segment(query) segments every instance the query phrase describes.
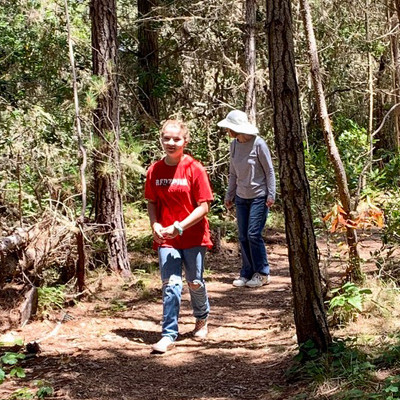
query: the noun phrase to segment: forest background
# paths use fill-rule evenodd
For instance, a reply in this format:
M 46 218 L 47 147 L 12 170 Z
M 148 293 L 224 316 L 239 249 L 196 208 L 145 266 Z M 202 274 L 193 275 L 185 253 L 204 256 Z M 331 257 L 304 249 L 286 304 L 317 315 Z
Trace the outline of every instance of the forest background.
M 25 244 L 35 240 L 34 252 L 24 254 L 7 252 L 5 241 L 0 276 L 3 290 L 22 270 L 21 287 L 32 281 L 37 286 L 58 288 L 75 278 L 78 253 L 74 236 L 84 224 L 88 270 L 112 266 L 105 236 L 98 221 L 99 182 L 109 171 L 95 167 L 102 149 L 95 117 L 103 94 L 108 91 L 109 83 L 104 76 L 94 74 L 93 16 L 86 1 L 3 1 L 0 16 L 0 150 L 0 217 L 3 238 L 13 237 L 16 230 L 42 232 L 34 239 L 30 236 Z M 216 237 L 228 241 L 236 235 L 233 216 L 224 211 L 223 198 L 228 176 L 229 138 L 215 125 L 233 108 L 245 109 L 256 118 L 257 125 L 272 151 L 278 179 L 278 150 L 274 141 L 274 117 L 269 64 L 266 3 L 252 1 L 257 6 L 253 25 L 256 41 L 256 73 L 249 76 L 247 42 L 250 21 L 246 20 L 246 5 L 252 2 L 230 1 L 196 2 L 139 0 L 135 3 L 124 1 L 116 2 L 118 46 L 115 76 L 119 84 L 117 154 L 114 159 L 118 177 L 117 184 L 125 219 L 127 248 L 149 247 L 151 235 L 138 235 L 139 221 L 146 219 L 143 186 L 146 168 L 162 155 L 158 139 L 160 123 L 167 118 L 180 118 L 188 122 L 191 135 L 190 152 L 207 167 L 216 198 L 209 218 Z M 345 169 L 353 214 L 343 214 L 335 176 L 320 123 L 320 113 L 310 74 L 309 48 L 301 14 L 304 3 L 292 2 L 292 30 L 306 171 L 311 195 L 309 204 L 315 231 L 340 241 L 348 225 L 355 229 L 380 228 L 378 235 L 381 246 L 375 255 L 377 275 L 396 292 L 398 275 L 398 260 L 394 255 L 400 239 L 399 184 L 400 159 L 399 152 L 400 125 L 397 111 L 400 83 L 398 1 L 315 1 L 310 3 L 325 96 L 336 144 Z M 283 228 L 283 205 L 279 194 L 269 225 Z M 72 43 L 81 128 L 77 130 L 76 103 L 70 53 Z M 87 200 L 82 197 L 84 185 L 80 171 L 84 148 L 87 155 Z M 249 83 L 253 78 L 256 86 L 256 104 L 248 104 Z M 352 298 L 345 286 L 336 294 Z M 36 239 L 48 236 L 39 246 Z M 358 310 L 350 307 L 350 317 Z M 56 238 L 56 242 L 47 242 L 49 237 Z M 76 223 L 82 211 L 83 219 Z

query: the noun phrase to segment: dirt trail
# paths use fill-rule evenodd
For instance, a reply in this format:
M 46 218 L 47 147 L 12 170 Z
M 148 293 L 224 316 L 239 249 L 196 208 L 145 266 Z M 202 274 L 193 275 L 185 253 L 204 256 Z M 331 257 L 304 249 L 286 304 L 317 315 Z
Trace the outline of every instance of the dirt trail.
M 184 289 L 180 321 L 180 337 L 175 348 L 164 355 L 151 355 L 151 345 L 159 339 L 161 330 L 160 321 L 162 313 L 161 294 L 158 279 L 154 279 L 154 288 L 144 299 L 134 284 L 128 289 L 117 276 L 103 278 L 102 287 L 91 300 L 82 302 L 65 311 L 75 319 L 62 324 L 58 333 L 41 344 L 42 351 L 39 356 L 25 363 L 27 377 L 19 382 L 19 386 L 32 387 L 34 380 L 42 379 L 50 383 L 55 390 L 54 398 L 62 399 L 113 400 L 178 400 L 201 399 L 213 400 L 232 399 L 291 399 L 303 389 L 287 382 L 284 375 L 296 352 L 296 344 L 291 303 L 291 291 L 286 248 L 283 235 L 276 233 L 269 236 L 268 247 L 272 279 L 270 285 L 255 289 L 233 287 L 231 283 L 239 271 L 239 258 L 236 245 L 225 244 L 220 254 L 207 254 L 208 281 L 207 285 L 212 311 L 209 322 L 209 337 L 202 341 L 191 338 L 190 333 L 194 326 L 187 288 Z M 34 321 L 16 332 L 25 342 L 45 336 L 54 326 L 55 322 Z M 5 400 L 16 387 L 10 381 L 0 386 L 0 398 Z

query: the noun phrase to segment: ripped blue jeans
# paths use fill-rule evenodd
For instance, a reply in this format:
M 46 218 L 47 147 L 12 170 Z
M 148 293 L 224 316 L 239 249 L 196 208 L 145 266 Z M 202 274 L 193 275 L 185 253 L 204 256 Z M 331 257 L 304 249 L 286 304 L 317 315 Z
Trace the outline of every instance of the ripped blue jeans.
M 158 251 L 161 276 L 163 286 L 162 290 L 163 298 L 163 313 L 162 336 L 169 336 L 172 340 L 176 340 L 178 335 L 178 320 L 181 302 L 182 284 L 182 267 L 184 267 L 186 279 L 188 283 L 193 313 L 195 319 L 207 319 L 210 308 L 207 293 L 203 276 L 206 247 L 202 246 L 198 246 L 182 250 L 166 247 L 160 247 Z

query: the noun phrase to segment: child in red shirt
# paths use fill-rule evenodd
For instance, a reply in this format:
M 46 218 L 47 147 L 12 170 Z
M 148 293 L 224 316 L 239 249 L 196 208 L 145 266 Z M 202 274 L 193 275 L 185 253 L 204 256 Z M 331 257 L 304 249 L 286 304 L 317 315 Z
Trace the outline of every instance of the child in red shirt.
M 155 352 L 164 353 L 172 347 L 178 335 L 178 319 L 181 299 L 182 283 L 182 266 L 184 267 L 196 323 L 193 333 L 196 337 L 205 338 L 208 332 L 207 321 L 210 307 L 203 277 L 205 250 L 213 245 L 210 239 L 209 225 L 206 216 L 209 210 L 209 203 L 214 199 L 207 174 L 202 164 L 183 152 L 189 140 L 189 134 L 185 124 L 177 120 L 169 120 L 164 123 L 161 132 L 161 142 L 166 155 L 163 159 L 151 165 L 147 173 L 145 189 L 145 197 L 148 201 L 148 211 L 154 239 L 153 247 L 158 250 L 161 275 L 163 286 L 163 318 L 162 339 L 152 347 Z

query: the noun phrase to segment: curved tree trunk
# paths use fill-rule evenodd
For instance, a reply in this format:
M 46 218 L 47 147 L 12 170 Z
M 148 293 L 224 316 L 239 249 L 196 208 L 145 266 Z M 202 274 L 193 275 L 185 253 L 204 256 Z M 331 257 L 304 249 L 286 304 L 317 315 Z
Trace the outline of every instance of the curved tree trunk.
M 121 196 L 119 191 L 120 175 L 119 146 L 119 111 L 117 73 L 117 25 L 115 0 L 92 0 L 90 10 L 92 25 L 92 43 L 93 73 L 104 79 L 104 90 L 99 94 L 97 108 L 94 113 L 94 128 L 97 139 L 97 147 L 95 153 L 95 167 L 96 223 L 100 225 L 105 235 L 108 249 L 108 264 L 114 270 L 119 271 L 126 275 L 130 275 L 130 269 L 126 243 Z
M 314 33 L 309 4 L 307 0 L 300 0 L 301 13 L 305 29 L 311 68 L 311 73 L 320 121 L 328 151 L 329 157 L 334 168 L 336 184 L 338 189 L 340 201 L 348 219 L 351 219 L 351 202 L 346 173 L 338 150 L 334 138 L 331 122 L 328 114 L 321 76 L 316 42 Z M 347 242 L 349 250 L 349 263 L 347 271 L 347 275 L 349 279 L 357 281 L 363 281 L 360 264 L 360 259 L 357 247 L 357 234 L 355 229 L 347 226 L 346 231 Z
M 257 5 L 256 0 L 246 0 L 246 29 L 245 52 L 246 74 L 246 98 L 245 111 L 247 114 L 251 123 L 256 124 L 256 41 L 255 37 L 256 29 L 256 17 Z
M 279 168 L 280 182 L 285 218 L 286 235 L 287 241 L 294 302 L 294 313 L 298 343 L 302 344 L 311 339 L 318 350 L 326 351 L 331 340 L 325 314 L 324 305 L 321 289 L 321 280 L 318 262 L 317 249 L 310 206 L 310 192 L 305 170 L 305 164 L 300 114 L 298 85 L 296 80 L 294 51 L 290 5 L 290 0 L 267 0 L 267 32 L 269 51 L 269 68 L 274 114 L 274 122 L 275 142 L 279 157 Z

